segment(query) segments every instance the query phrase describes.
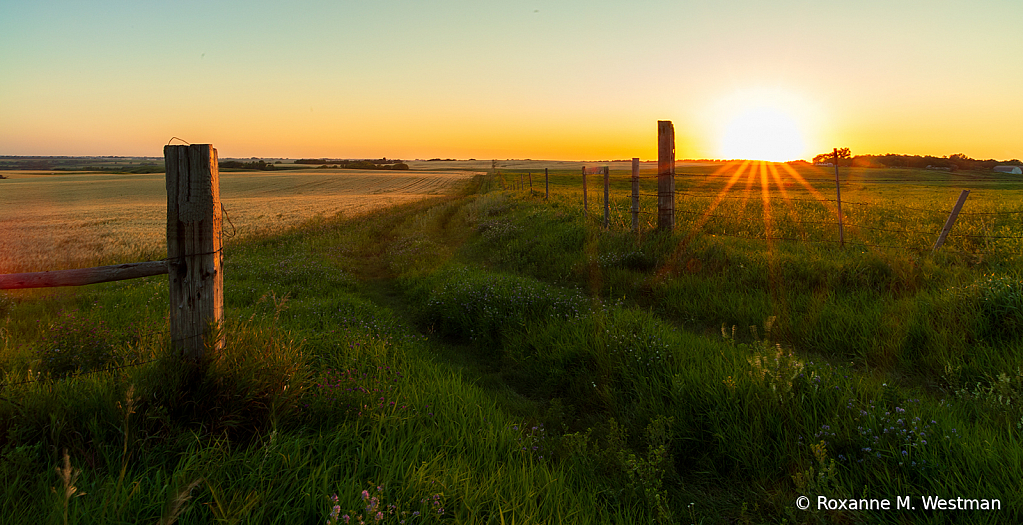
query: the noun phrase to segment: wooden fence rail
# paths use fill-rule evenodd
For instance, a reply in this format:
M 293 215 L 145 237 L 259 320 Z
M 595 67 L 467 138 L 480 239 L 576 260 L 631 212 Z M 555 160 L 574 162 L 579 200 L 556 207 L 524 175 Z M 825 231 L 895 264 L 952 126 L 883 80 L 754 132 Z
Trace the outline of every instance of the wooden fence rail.
M 223 283 L 221 230 L 222 210 L 219 191 L 219 176 L 217 152 L 210 144 L 194 144 L 185 146 L 164 146 L 168 207 L 167 231 L 168 259 L 163 260 L 68 270 L 0 275 L 0 289 L 16 289 L 50 287 L 77 286 L 168 274 L 170 290 L 170 330 L 172 343 L 184 357 L 194 360 L 202 359 L 205 348 L 222 349 L 223 339 L 210 340 L 223 320 Z
M 80 269 L 24 273 L 0 275 L 0 289 L 16 289 L 69 286 L 78 286 L 159 275 L 168 273 L 168 266 L 166 261 L 153 261 L 104 266 Z

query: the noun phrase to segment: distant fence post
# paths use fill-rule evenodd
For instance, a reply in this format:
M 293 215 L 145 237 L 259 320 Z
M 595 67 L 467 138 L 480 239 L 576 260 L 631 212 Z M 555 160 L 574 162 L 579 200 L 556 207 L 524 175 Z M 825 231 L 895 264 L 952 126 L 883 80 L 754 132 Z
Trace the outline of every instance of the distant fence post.
M 632 176 L 631 180 L 632 184 L 632 230 L 638 233 L 639 197 L 639 158 L 632 158 Z
M 932 250 L 932 253 L 942 246 L 948 233 L 954 224 L 969 194 L 969 190 L 962 190 L 960 195 L 941 232 Z
M 583 194 L 584 215 L 588 213 L 587 186 L 587 175 L 585 166 L 583 166 L 582 169 Z
M 609 228 L 609 166 L 605 166 L 603 169 L 604 181 L 604 220 L 603 224 L 604 228 Z
M 219 335 L 223 319 L 223 285 L 221 231 L 222 211 L 220 201 L 217 151 L 209 144 L 169 145 L 164 147 L 167 193 L 167 235 L 170 296 L 170 329 L 172 344 L 186 358 L 197 361 L 203 359 L 206 346 L 218 351 L 224 346 L 223 339 L 209 340 Z
M 545 168 L 545 200 L 549 200 L 549 179 L 548 168 Z
M 658 121 L 658 230 L 673 230 L 675 225 L 674 212 L 675 187 L 674 182 L 675 149 L 674 132 L 672 121 Z
M 844 234 L 843 215 L 841 209 L 841 201 L 839 177 L 839 155 L 838 150 L 836 147 L 834 150 L 835 176 L 836 188 L 838 219 L 840 238 L 840 246 L 844 246 Z

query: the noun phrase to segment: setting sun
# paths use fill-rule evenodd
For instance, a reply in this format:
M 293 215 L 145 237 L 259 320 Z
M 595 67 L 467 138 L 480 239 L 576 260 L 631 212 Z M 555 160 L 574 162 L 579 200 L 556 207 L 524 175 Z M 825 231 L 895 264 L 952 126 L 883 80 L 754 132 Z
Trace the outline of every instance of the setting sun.
M 761 107 L 747 110 L 733 117 L 725 127 L 721 138 L 720 151 L 721 158 L 759 160 L 782 162 L 800 158 L 805 150 L 805 143 L 799 127 L 793 119 L 782 112 L 774 109 Z

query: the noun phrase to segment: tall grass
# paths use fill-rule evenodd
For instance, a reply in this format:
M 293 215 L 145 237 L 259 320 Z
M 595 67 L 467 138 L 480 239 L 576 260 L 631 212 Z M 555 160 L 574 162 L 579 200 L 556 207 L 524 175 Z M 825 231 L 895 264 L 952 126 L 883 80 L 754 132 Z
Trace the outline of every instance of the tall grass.
M 281 235 L 233 243 L 225 253 L 226 350 L 198 366 L 184 366 L 167 349 L 165 284 L 157 277 L 54 293 L 0 295 L 2 389 L 0 393 L 0 522 L 44 521 L 58 523 L 365 522 L 792 523 L 1013 522 L 1020 518 L 1023 382 L 1020 346 L 1020 269 L 1012 256 L 928 255 L 919 250 L 840 249 L 832 245 L 732 237 L 758 228 L 754 206 L 698 234 L 683 222 L 675 233 L 630 233 L 624 220 L 606 231 L 580 211 L 569 174 L 554 173 L 566 186 L 548 201 L 523 191 L 500 190 L 500 179 L 479 180 L 473 187 L 485 190 L 395 208 L 358 219 L 318 219 Z M 799 510 L 795 498 L 879 498 L 939 496 L 1000 499 L 1001 512 Z

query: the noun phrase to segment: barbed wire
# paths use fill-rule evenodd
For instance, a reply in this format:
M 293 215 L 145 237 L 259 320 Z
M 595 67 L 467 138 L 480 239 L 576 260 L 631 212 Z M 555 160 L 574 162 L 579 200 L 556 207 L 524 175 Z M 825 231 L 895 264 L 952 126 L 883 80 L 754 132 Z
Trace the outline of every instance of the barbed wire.
M 926 250 L 926 247 L 914 248 L 898 245 L 873 243 L 850 240 L 843 241 L 833 240 L 813 240 L 802 237 L 761 236 L 757 237 L 739 235 L 720 232 L 713 232 L 704 228 L 707 234 L 755 240 L 770 240 L 793 241 L 823 244 L 841 244 L 871 248 L 896 249 L 914 251 Z M 917 236 L 936 237 L 940 232 L 911 229 L 901 229 L 843 221 L 841 225 L 854 230 L 859 229 L 896 234 L 903 236 Z M 700 194 L 686 190 L 675 190 L 675 194 L 699 198 L 704 200 L 733 199 L 753 200 L 763 198 L 762 192 L 751 192 L 742 195 Z M 941 210 L 901 205 L 893 203 L 881 203 L 841 200 L 842 205 L 872 207 L 898 208 L 935 214 L 943 217 L 946 212 Z M 821 225 L 839 225 L 837 220 L 795 220 L 784 217 L 773 217 L 771 223 L 776 226 L 812 224 Z M 991 239 L 1014 240 L 1023 239 L 1023 235 L 957 234 L 953 232 L 948 238 Z M 674 213 L 690 216 L 698 216 L 702 218 L 735 219 L 735 214 L 719 214 L 685 210 L 676 208 Z M 1004 251 L 971 252 L 953 249 L 946 245 L 941 248 L 943 252 L 970 256 L 991 255 L 1006 255 Z M 609 206 L 620 214 L 627 215 L 632 213 L 629 202 L 620 196 L 616 199 L 623 202 L 610 201 Z M 839 199 L 824 199 L 778 196 L 779 201 L 798 201 L 818 203 L 838 203 Z M 959 215 L 993 215 L 1002 216 L 1023 213 L 1023 209 L 998 212 L 964 212 Z M 637 192 L 636 197 L 659 198 L 661 193 Z M 640 210 L 636 213 L 646 216 L 656 216 L 657 212 Z M 602 189 L 598 186 L 592 189 L 588 189 L 586 193 L 598 192 Z M 599 197 L 596 202 L 598 211 L 600 210 Z M 632 195 L 630 191 L 626 198 Z
M 956 237 L 979 238 L 1009 239 L 1023 239 L 1023 236 L 1007 236 L 993 235 L 989 235 L 963 234 L 958 234 L 954 236 Z
M 947 178 L 915 178 L 911 179 L 893 178 L 858 178 L 847 176 L 840 176 L 839 184 L 848 184 L 897 183 L 910 185 L 933 184 L 957 184 L 975 182 L 992 182 L 1006 184 L 1023 184 L 1023 180 L 1010 180 L 995 178 L 964 177 L 957 180 L 951 180 Z M 706 180 L 715 179 L 731 179 L 734 174 L 675 172 L 675 179 L 690 177 Z M 835 177 L 800 177 L 800 181 L 831 185 L 835 184 Z M 624 170 L 611 170 L 611 181 L 627 181 L 632 179 L 631 175 L 619 175 L 628 172 Z M 581 173 L 577 172 L 550 173 L 550 176 L 565 177 L 578 177 Z M 661 175 L 639 175 L 637 179 L 659 179 Z M 748 178 L 751 176 L 747 173 L 738 178 Z M 586 175 L 601 175 L 589 173 Z M 760 175 L 753 175 L 754 178 Z
M 166 357 L 155 357 L 148 360 L 137 362 L 134 361 L 129 363 L 117 366 L 94 370 L 80 371 L 62 378 L 53 378 L 48 375 L 39 377 L 35 379 L 27 380 L 16 382 L 4 382 L 0 383 L 0 391 L 8 387 L 41 382 L 67 380 L 85 376 L 141 366 L 155 362 Z M 24 361 L 36 361 L 36 359 L 24 359 Z M 153 333 L 161 333 L 159 332 L 150 332 Z M 167 331 L 162 332 L 167 334 Z
M 841 202 L 842 205 L 865 206 L 872 206 L 902 209 L 935 214 L 944 216 L 947 211 L 930 208 L 925 208 L 892 203 L 863 202 L 833 199 L 822 199 L 780 196 L 778 200 L 787 201 L 822 203 L 836 203 Z M 762 199 L 762 192 L 751 192 L 747 195 L 716 195 L 700 194 L 685 190 L 675 190 L 675 195 L 685 195 L 703 199 L 718 199 L 747 200 Z M 962 211 L 959 215 L 971 216 L 976 215 L 988 215 L 999 216 L 1023 214 L 1023 209 L 993 212 L 978 212 Z M 660 193 L 638 192 L 637 196 L 646 197 L 660 197 Z M 588 193 L 599 192 L 599 187 L 587 191 Z M 773 194 L 778 190 L 770 190 Z M 790 191 L 801 191 L 798 189 Z
M 928 232 L 913 230 L 898 230 L 886 228 L 876 227 L 853 223 L 843 223 L 843 225 L 847 227 L 867 229 L 878 231 L 882 231 L 895 233 L 914 234 L 932 236 L 940 235 L 940 232 Z M 831 224 L 838 224 L 836 221 Z
M 840 244 L 858 246 L 884 248 L 910 250 L 908 247 L 896 245 L 884 245 L 852 241 L 820 240 L 813 240 L 802 238 L 767 236 L 749 236 L 715 232 L 713 233 L 707 232 L 707 235 L 737 238 L 752 240 L 779 240 L 804 242 L 818 244 Z
M 1019 210 L 1010 211 L 994 212 L 971 212 L 961 211 L 958 215 L 1002 215 L 1023 214 L 1023 209 Z

